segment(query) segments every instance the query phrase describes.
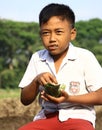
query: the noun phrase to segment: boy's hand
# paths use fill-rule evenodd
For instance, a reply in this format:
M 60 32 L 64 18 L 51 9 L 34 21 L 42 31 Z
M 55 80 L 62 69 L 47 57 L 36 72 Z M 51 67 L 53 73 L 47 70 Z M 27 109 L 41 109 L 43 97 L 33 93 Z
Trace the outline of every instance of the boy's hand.
M 54 84 L 52 83 L 57 84 L 58 84 L 57 79 L 56 81 L 55 75 L 54 77 L 51 73 L 47 72 L 45 72 L 40 74 L 35 78 L 35 79 L 37 83 L 38 83 L 43 86 L 44 86 L 48 83 Z
M 69 96 L 67 92 L 63 91 L 61 91 L 61 96 L 56 98 L 56 97 L 50 95 L 46 93 L 44 92 L 46 91 L 42 91 L 41 94 L 41 98 L 45 99 L 44 100 L 53 102 L 58 104 L 59 103 L 65 102 L 68 101 Z

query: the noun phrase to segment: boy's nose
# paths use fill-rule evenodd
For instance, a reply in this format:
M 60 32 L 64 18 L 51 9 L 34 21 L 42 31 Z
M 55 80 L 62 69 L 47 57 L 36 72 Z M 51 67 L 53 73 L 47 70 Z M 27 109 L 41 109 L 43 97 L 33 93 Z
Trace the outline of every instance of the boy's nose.
M 50 42 L 56 41 L 55 33 L 54 35 L 53 32 L 50 36 Z

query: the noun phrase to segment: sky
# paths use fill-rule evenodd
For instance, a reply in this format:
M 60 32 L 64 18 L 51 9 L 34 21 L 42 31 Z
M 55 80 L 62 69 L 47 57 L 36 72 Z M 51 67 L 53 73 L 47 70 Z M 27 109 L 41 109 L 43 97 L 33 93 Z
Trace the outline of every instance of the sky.
M 76 17 L 76 21 L 84 20 L 88 20 L 94 18 L 98 18 L 102 19 L 102 0 L 0 0 L 0 19 L 7 19 L 15 21 L 32 22 L 38 22 L 38 20 L 39 14 L 43 7 L 47 5 L 47 4 L 54 3 L 59 3 L 69 5 L 74 12 Z

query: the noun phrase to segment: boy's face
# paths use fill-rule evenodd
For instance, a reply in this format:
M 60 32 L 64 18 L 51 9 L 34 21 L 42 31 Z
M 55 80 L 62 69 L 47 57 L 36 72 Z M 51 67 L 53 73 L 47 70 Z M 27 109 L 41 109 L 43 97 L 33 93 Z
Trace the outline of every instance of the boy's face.
M 71 26 L 70 22 L 69 22 L 65 19 L 66 20 L 62 20 L 60 17 L 56 16 L 54 16 L 50 18 L 47 23 L 41 25 L 41 37 L 43 44 L 45 47 L 50 53 L 50 54 L 54 56 L 54 55 L 58 55 L 61 54 L 66 53 L 67 47 L 68 49 L 69 43 L 70 41 L 75 39 L 76 33 L 76 31 L 74 27 L 72 30 Z

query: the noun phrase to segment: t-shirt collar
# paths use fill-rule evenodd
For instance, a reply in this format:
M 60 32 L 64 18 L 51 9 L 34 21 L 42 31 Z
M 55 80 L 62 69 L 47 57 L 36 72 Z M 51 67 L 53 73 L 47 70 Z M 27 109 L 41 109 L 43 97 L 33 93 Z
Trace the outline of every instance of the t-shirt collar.
M 77 55 L 75 50 L 75 46 L 71 43 L 70 42 L 69 47 L 66 57 L 68 60 L 73 60 L 77 59 Z
M 71 43 L 69 43 L 69 46 L 67 54 L 65 58 L 66 59 L 71 60 L 75 60 L 77 57 L 75 49 L 75 46 Z M 40 57 L 42 59 L 40 60 L 47 61 L 51 61 L 52 58 L 47 50 L 46 49 L 46 53 L 42 53 L 44 54 Z

